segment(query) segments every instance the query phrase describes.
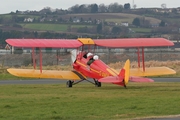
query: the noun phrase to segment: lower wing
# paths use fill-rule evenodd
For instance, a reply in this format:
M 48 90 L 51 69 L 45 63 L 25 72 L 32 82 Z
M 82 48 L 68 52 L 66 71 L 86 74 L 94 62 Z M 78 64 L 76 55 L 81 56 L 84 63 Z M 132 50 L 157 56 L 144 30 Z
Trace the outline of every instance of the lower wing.
M 86 79 L 86 77 L 82 74 L 76 71 L 65 71 L 49 70 L 43 70 L 41 74 L 40 70 L 28 69 L 18 69 L 10 68 L 6 70 L 11 74 L 15 76 L 22 77 L 37 78 L 47 78 L 58 79 L 73 80 L 79 80 Z
M 152 67 L 148 68 L 145 68 L 145 71 L 144 71 L 141 69 L 135 68 L 137 69 L 130 69 L 130 75 L 133 76 L 152 76 L 165 75 L 176 74 L 176 71 L 173 70 L 167 67 Z
M 173 70 L 167 67 L 149 67 L 151 68 L 146 68 L 144 72 L 142 69 L 138 68 L 130 69 L 130 74 L 129 81 L 134 82 L 152 82 L 155 81 L 149 78 L 145 78 L 148 76 L 152 76 L 167 75 L 176 74 L 176 71 Z M 114 77 L 114 78 L 114 79 L 111 79 L 110 79 L 105 82 L 110 82 L 112 83 L 116 81 L 117 82 L 116 78 L 115 80 L 116 77 Z M 117 73 L 115 74 L 118 74 L 117 70 L 112 69 Z M 112 78 L 113 78 L 113 77 L 111 77 Z

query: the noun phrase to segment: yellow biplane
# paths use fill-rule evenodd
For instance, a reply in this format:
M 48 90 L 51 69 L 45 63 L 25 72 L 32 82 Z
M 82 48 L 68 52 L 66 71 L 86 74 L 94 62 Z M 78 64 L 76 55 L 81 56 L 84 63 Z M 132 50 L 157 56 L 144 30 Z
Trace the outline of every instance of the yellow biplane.
M 10 45 L 15 47 L 32 48 L 32 56 L 34 69 L 22 69 L 10 68 L 6 70 L 11 74 L 19 77 L 42 78 L 48 78 L 68 80 L 67 83 L 67 87 L 71 87 L 76 84 L 80 82 L 85 80 L 92 83 L 97 87 L 101 87 L 101 83 L 110 83 L 115 84 L 126 87 L 129 81 L 138 82 L 152 82 L 153 80 L 147 78 L 143 78 L 143 76 L 153 76 L 160 75 L 175 74 L 175 71 L 167 67 L 159 67 L 145 68 L 144 52 L 144 48 L 152 47 L 156 47 L 173 46 L 173 42 L 163 38 L 139 38 L 117 39 L 103 39 L 93 40 L 89 38 L 80 38 L 76 39 L 7 39 L 6 42 Z M 111 48 L 137 48 L 138 62 L 138 69 L 130 69 L 130 60 L 126 60 L 124 67 L 119 71 L 114 70 L 116 69 L 111 68 L 102 61 L 100 60 L 98 56 L 89 51 L 92 47 L 96 48 L 96 46 L 106 47 Z M 41 48 L 63 48 L 67 49 L 72 48 L 76 48 L 71 53 L 72 64 L 73 70 L 69 71 L 49 70 L 42 70 L 42 55 Z M 34 55 L 35 48 L 39 48 L 40 62 L 39 60 L 40 66 L 40 70 L 36 70 L 36 63 Z M 94 81 L 87 80 L 91 77 Z M 142 63 L 142 67 L 141 69 L 140 63 Z M 139 60 L 142 59 L 142 61 Z

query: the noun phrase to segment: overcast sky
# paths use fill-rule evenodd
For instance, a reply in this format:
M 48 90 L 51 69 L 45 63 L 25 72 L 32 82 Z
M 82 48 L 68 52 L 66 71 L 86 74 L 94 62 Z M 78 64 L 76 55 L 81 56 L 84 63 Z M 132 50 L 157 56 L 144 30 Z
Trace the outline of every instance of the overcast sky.
M 37 10 L 37 11 L 42 9 L 45 7 L 50 7 L 54 9 L 57 8 L 68 9 L 68 8 L 73 6 L 77 4 L 81 5 L 82 4 L 91 4 L 95 3 L 99 5 L 99 4 L 103 3 L 106 5 L 110 5 L 108 4 L 116 2 L 123 5 L 126 3 L 130 3 L 132 6 L 133 0 L 2 0 L 0 6 L 0 14 L 9 13 L 12 11 L 14 12 L 17 10 L 21 11 L 32 10 Z M 180 7 L 180 0 L 134 0 L 134 2 L 137 6 L 137 8 L 148 8 L 157 7 L 161 7 L 161 4 L 165 3 L 166 4 L 167 8 L 175 8 Z

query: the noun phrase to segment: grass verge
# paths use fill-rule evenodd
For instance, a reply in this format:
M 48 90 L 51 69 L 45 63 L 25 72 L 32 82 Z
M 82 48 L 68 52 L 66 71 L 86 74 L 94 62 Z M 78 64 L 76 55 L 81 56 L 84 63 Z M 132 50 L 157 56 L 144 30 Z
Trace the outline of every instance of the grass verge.
M 180 114 L 179 110 L 180 98 L 180 83 L 131 83 L 128 85 L 128 89 L 114 85 L 109 84 L 105 84 L 100 88 L 96 88 L 92 85 L 88 84 L 79 84 L 70 88 L 66 88 L 64 84 L 40 85 L 0 85 L 0 110 L 1 108 L 0 117 L 2 119 L 62 119 L 85 120 L 83 119 L 89 120 L 96 119 L 100 120 L 109 119 L 129 119 L 143 117 L 152 116 L 175 115 Z
M 31 78 L 17 77 L 12 75 L 8 73 L 0 73 L 0 80 L 20 80 L 18 79 L 22 80 L 33 79 Z

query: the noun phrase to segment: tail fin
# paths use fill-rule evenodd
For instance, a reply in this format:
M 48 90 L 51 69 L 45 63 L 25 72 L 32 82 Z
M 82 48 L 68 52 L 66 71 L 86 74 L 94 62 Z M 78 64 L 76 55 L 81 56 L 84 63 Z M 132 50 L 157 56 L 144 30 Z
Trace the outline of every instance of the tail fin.
M 130 60 L 128 60 L 130 59 L 126 60 L 124 67 L 120 72 L 118 76 L 123 78 L 124 80 L 124 84 L 127 85 L 129 81 L 130 69 Z

